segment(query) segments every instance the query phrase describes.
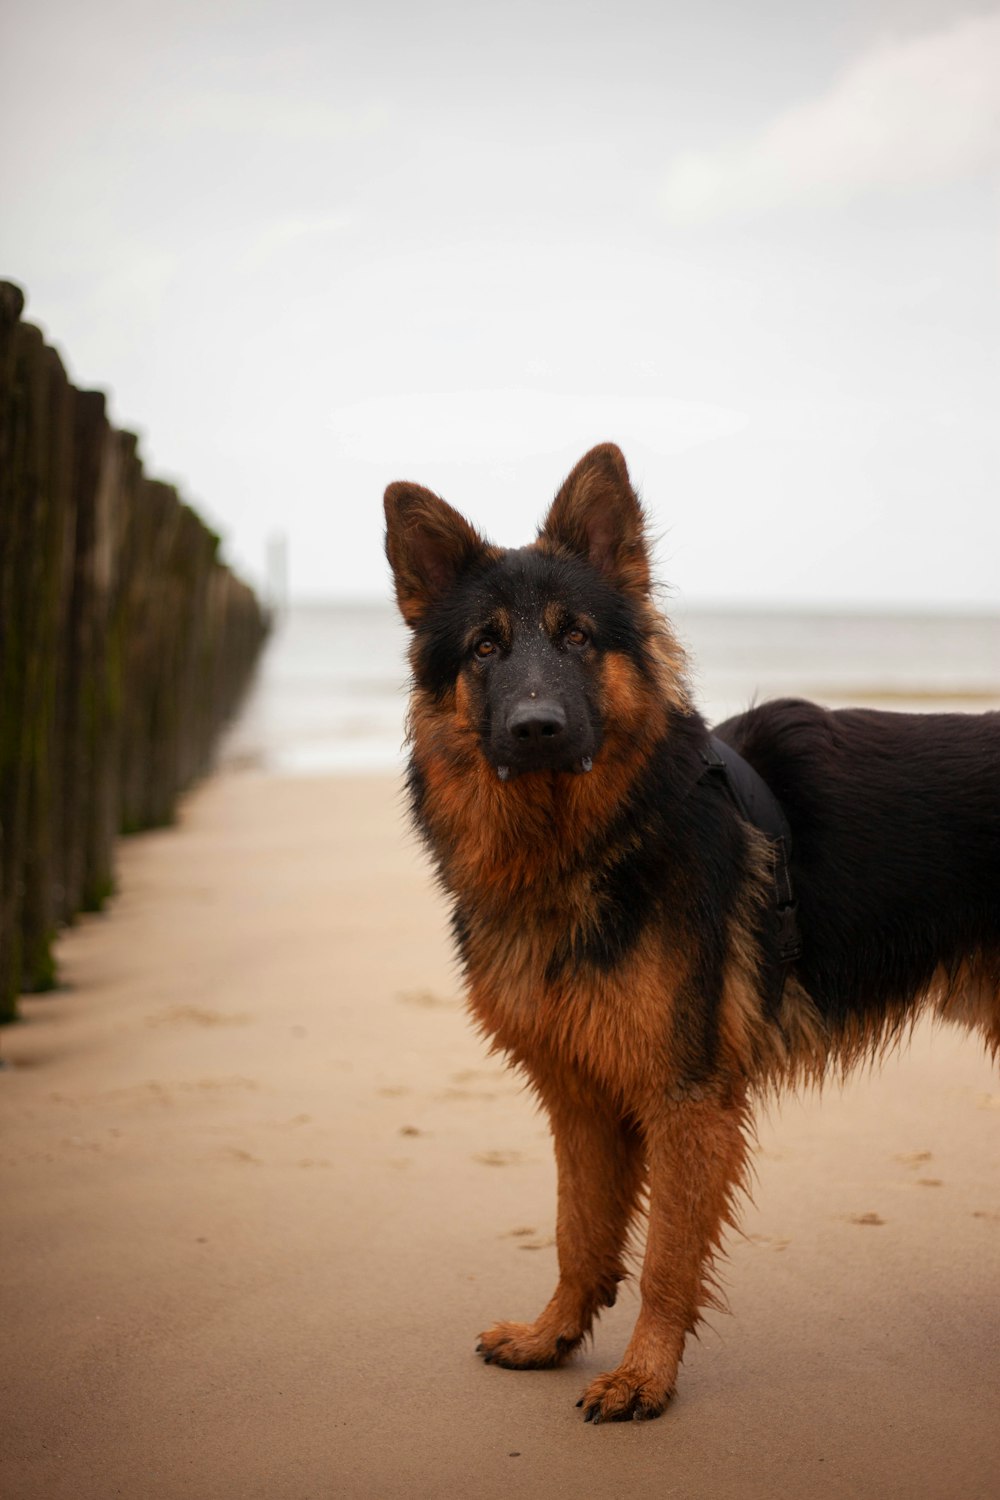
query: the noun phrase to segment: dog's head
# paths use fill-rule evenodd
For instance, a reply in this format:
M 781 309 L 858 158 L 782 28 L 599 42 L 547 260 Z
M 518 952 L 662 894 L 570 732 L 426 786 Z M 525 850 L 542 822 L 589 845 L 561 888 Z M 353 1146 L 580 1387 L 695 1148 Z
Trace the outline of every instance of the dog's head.
M 449 734 L 471 737 L 501 780 L 536 771 L 590 772 L 606 739 L 629 728 L 621 719 L 642 711 L 625 679 L 648 682 L 655 670 L 652 636 L 658 619 L 649 602 L 650 573 L 643 514 L 618 447 L 608 444 L 593 448 L 575 467 L 556 496 L 534 544 L 511 551 L 492 546 L 450 505 L 425 488 L 406 482 L 391 484 L 385 494 L 386 544 L 401 614 L 412 630 L 415 691 L 427 710 L 450 715 Z

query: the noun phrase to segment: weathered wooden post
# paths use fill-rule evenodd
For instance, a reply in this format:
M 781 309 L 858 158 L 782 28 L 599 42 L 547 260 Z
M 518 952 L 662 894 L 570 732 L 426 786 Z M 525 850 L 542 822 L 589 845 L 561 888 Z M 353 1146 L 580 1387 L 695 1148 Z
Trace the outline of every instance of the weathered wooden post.
M 0 1020 L 13 1015 L 18 991 L 54 983 L 51 941 L 55 928 L 80 909 L 99 909 L 113 887 L 113 840 L 117 834 L 170 822 L 178 795 L 207 766 L 217 734 L 245 689 L 267 630 L 267 619 L 253 595 L 218 559 L 219 540 L 170 486 L 144 476 L 134 436 L 110 429 L 101 394 L 73 390 L 59 359 L 37 329 L 21 322 L 23 296 L 17 287 L 0 282 Z
M 12 1016 L 21 984 L 21 850 L 23 845 L 25 800 L 21 794 L 26 759 L 22 753 L 21 710 L 25 665 L 19 646 L 21 591 L 19 560 L 25 533 L 23 512 L 19 502 L 22 401 L 18 371 L 18 329 L 25 298 L 18 287 L 0 282 L 0 1020 Z

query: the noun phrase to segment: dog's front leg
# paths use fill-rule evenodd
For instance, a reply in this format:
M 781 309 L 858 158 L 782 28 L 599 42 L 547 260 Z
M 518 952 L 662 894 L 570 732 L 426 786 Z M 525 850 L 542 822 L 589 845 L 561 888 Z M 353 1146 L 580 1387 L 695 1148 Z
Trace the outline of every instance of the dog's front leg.
M 660 1416 L 672 1394 L 686 1336 L 697 1325 L 701 1310 L 712 1299 L 711 1266 L 725 1223 L 729 1221 L 734 1193 L 743 1183 L 747 1150 L 745 1097 L 741 1089 L 727 1089 L 659 1104 L 643 1121 L 649 1176 L 649 1224 L 641 1282 L 641 1311 L 620 1367 L 591 1381 L 580 1403 L 587 1421 L 642 1420 Z
M 561 1364 L 588 1333 L 600 1308 L 614 1304 L 617 1285 L 624 1275 L 623 1254 L 629 1223 L 636 1207 L 643 1172 L 638 1134 L 597 1099 L 567 1101 L 553 1097 L 546 1100 L 554 1139 L 558 1176 L 557 1244 L 560 1277 L 555 1293 L 535 1323 L 501 1322 L 482 1334 L 478 1348 L 487 1362 L 518 1369 L 546 1368 Z

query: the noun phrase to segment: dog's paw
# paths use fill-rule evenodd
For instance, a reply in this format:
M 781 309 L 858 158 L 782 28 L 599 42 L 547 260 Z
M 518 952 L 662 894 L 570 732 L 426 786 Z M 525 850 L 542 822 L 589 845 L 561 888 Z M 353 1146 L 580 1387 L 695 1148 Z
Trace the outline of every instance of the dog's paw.
M 580 1342 L 580 1337 L 569 1337 L 556 1334 L 536 1324 L 502 1322 L 480 1335 L 477 1351 L 487 1364 L 495 1364 L 505 1368 L 522 1370 L 552 1368 L 564 1362 Z
M 662 1415 L 674 1391 L 656 1376 L 640 1370 L 623 1367 L 613 1372 L 602 1374 L 592 1381 L 577 1405 L 583 1409 L 584 1420 L 592 1423 L 651 1420 Z

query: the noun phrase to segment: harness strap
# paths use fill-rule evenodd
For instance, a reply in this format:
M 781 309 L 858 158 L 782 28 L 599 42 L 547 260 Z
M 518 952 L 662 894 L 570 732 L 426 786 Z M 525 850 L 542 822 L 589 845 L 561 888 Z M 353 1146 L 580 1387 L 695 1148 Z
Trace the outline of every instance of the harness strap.
M 700 751 L 705 767 L 701 780 L 712 777 L 722 785 L 743 817 L 767 836 L 773 849 L 774 908 L 777 920 L 777 955 L 782 967 L 781 986 L 789 965 L 801 955 L 801 938 L 797 918 L 797 904 L 791 874 L 791 830 L 780 803 L 754 768 L 730 746 L 714 735 Z

